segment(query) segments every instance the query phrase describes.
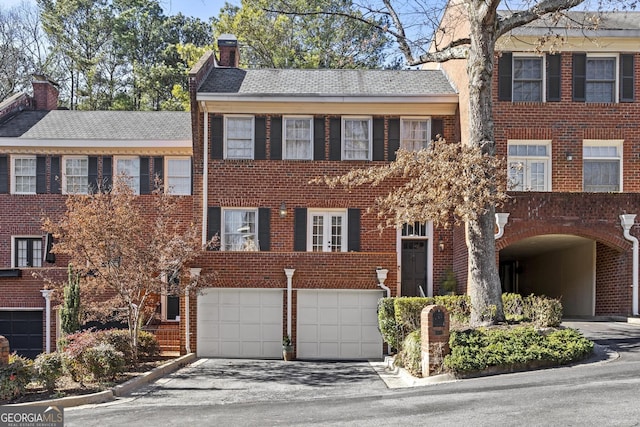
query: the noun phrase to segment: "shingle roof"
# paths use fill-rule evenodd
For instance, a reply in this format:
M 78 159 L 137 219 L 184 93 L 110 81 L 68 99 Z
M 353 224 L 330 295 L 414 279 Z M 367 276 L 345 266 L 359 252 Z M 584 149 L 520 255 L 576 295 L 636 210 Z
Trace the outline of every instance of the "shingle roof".
M 209 74 L 198 90 L 198 93 L 221 94 L 232 94 L 252 96 L 367 96 L 383 97 L 439 95 L 455 94 L 455 92 L 441 71 L 431 70 L 352 70 L 266 69 L 246 70 L 231 68 L 214 68 Z
M 13 126 L 11 120 L 0 125 L 0 136 L 17 136 L 30 139 L 40 139 L 123 140 L 191 140 L 191 126 L 190 113 L 162 111 L 158 112 L 108 111 L 83 111 L 56 110 L 48 112 L 23 112 L 18 114 L 26 119 L 41 114 L 40 120 L 30 124 L 30 128 L 19 135 L 6 135 L 2 132 L 10 133 Z M 17 116 L 14 120 L 23 120 Z
M 49 113 L 49 111 L 21 111 L 9 116 L 0 123 L 0 137 L 19 137 L 21 136 L 30 129 Z
M 513 33 L 524 34 L 532 33 L 547 32 L 551 29 L 564 32 L 572 32 L 579 31 L 578 35 L 585 36 L 585 28 L 589 35 L 614 35 L 620 37 L 628 36 L 635 37 L 640 36 L 640 12 L 631 11 L 617 12 L 569 11 L 556 24 L 549 15 L 514 30 Z M 504 16 L 506 16 L 513 12 L 503 11 L 498 12 Z

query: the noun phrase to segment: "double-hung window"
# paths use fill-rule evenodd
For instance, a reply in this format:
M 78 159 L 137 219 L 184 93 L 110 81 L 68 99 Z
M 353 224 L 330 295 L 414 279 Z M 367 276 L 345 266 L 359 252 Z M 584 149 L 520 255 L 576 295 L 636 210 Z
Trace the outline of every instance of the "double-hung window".
M 115 173 L 117 177 L 125 179 L 128 186 L 133 190 L 135 194 L 140 194 L 140 161 L 139 157 L 116 157 L 116 166 Z
M 259 243 L 257 240 L 257 209 L 222 209 L 222 225 L 221 248 L 225 251 L 259 251 Z
M 12 194 L 36 194 L 36 156 L 12 156 Z
M 622 173 L 622 141 L 607 141 L 585 140 L 583 143 L 583 190 L 586 192 L 617 192 L 622 191 L 621 179 Z
M 14 237 L 14 265 L 16 268 L 35 267 L 42 267 L 43 253 L 43 241 L 41 237 Z
M 587 56 L 586 63 L 586 73 L 585 94 L 586 102 L 596 102 L 611 103 L 616 101 L 616 57 Z
M 224 116 L 225 124 L 225 147 L 225 159 L 253 159 L 254 155 L 254 116 Z
M 370 117 L 342 117 L 342 160 L 371 160 L 372 154 L 372 121 Z
M 62 177 L 63 187 L 64 194 L 88 194 L 88 156 L 66 156 L 63 158 L 64 172 Z
M 543 102 L 543 57 L 531 57 L 519 56 L 513 55 L 513 75 L 512 100 L 516 102 L 520 101 Z
M 430 141 L 430 120 L 426 118 L 401 118 L 401 135 L 400 148 L 409 151 L 416 151 L 427 148 Z
M 517 141 L 519 142 L 508 141 L 508 170 L 509 184 L 508 189 L 514 191 L 550 191 L 550 141 Z
M 313 121 L 311 117 L 284 117 L 283 122 L 284 159 L 293 160 L 312 160 Z
M 307 250 L 314 252 L 347 252 L 347 215 L 345 210 L 328 211 L 308 210 L 308 227 Z
M 166 163 L 166 177 L 165 181 L 166 185 L 166 192 L 173 195 L 191 195 L 191 159 L 188 157 L 169 157 L 165 159 Z

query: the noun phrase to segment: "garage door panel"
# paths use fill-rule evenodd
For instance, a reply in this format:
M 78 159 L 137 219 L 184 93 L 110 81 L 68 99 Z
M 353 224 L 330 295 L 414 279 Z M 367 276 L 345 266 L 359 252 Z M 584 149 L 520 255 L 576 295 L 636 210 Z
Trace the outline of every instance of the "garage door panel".
M 330 325 L 322 325 L 319 329 L 319 337 L 321 342 L 332 341 L 337 341 L 339 338 L 339 330 L 338 326 Z
M 318 293 L 317 298 L 317 302 L 319 306 L 338 306 L 338 296 L 336 293 L 328 292 L 326 293 Z
M 359 307 L 360 305 L 360 295 L 355 293 L 344 293 L 339 296 L 340 305 L 344 307 Z
M 319 308 L 318 311 L 318 323 L 326 325 L 334 325 L 339 323 L 338 316 L 339 316 L 339 312 L 337 308 Z
M 300 337 L 305 337 L 308 341 L 315 342 L 318 340 L 318 325 L 308 325 L 310 324 L 300 325 L 299 323 L 298 327 L 297 334 L 299 338 L 298 340 L 300 343 Z
M 345 325 L 340 328 L 340 335 L 343 341 L 360 341 L 362 336 L 361 329 L 360 325 Z
M 240 318 L 240 309 L 236 306 L 222 306 L 219 308 L 220 312 L 220 322 L 224 323 L 231 322 L 239 322 Z M 221 301 L 221 304 L 224 304 L 224 301 Z
M 298 323 L 304 325 L 317 323 L 318 319 L 318 311 L 316 307 L 304 307 L 298 304 L 298 310 L 297 315 L 298 319 Z
M 361 309 L 357 308 L 344 308 L 340 311 L 341 315 L 341 319 L 342 323 L 359 324 L 363 321 L 362 316 Z
M 332 342 L 323 342 L 319 345 L 320 351 L 316 356 L 312 356 L 310 357 L 325 358 L 332 358 L 333 355 L 340 353 L 338 343 Z
M 262 319 L 277 319 L 277 318 L 282 316 L 282 306 L 278 306 L 280 307 L 262 307 L 260 313 Z

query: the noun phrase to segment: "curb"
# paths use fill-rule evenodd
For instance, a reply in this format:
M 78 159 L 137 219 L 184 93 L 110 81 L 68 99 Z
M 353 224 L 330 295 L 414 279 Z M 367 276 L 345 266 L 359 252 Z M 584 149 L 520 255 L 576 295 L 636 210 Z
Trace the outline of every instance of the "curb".
M 126 395 L 138 388 L 144 385 L 154 381 L 161 377 L 169 374 L 191 363 L 196 360 L 196 353 L 191 353 L 170 361 L 152 370 L 130 380 L 122 384 L 117 385 L 110 389 L 95 393 L 85 395 L 64 397 L 62 398 L 29 402 L 6 405 L 9 406 L 21 407 L 38 406 L 56 406 L 65 408 L 91 404 L 97 404 L 112 401 L 119 397 Z

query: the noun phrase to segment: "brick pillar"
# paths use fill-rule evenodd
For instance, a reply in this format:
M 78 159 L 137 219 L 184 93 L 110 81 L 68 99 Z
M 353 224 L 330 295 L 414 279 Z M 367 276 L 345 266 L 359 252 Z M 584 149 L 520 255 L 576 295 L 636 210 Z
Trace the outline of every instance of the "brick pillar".
M 10 347 L 9 341 L 5 337 L 0 335 L 0 366 L 8 365 L 9 361 Z
M 444 357 L 449 353 L 449 340 L 450 318 L 449 314 L 445 307 L 438 305 L 431 305 L 424 308 L 421 313 L 421 341 L 422 363 L 422 376 L 425 377 L 440 373 Z

